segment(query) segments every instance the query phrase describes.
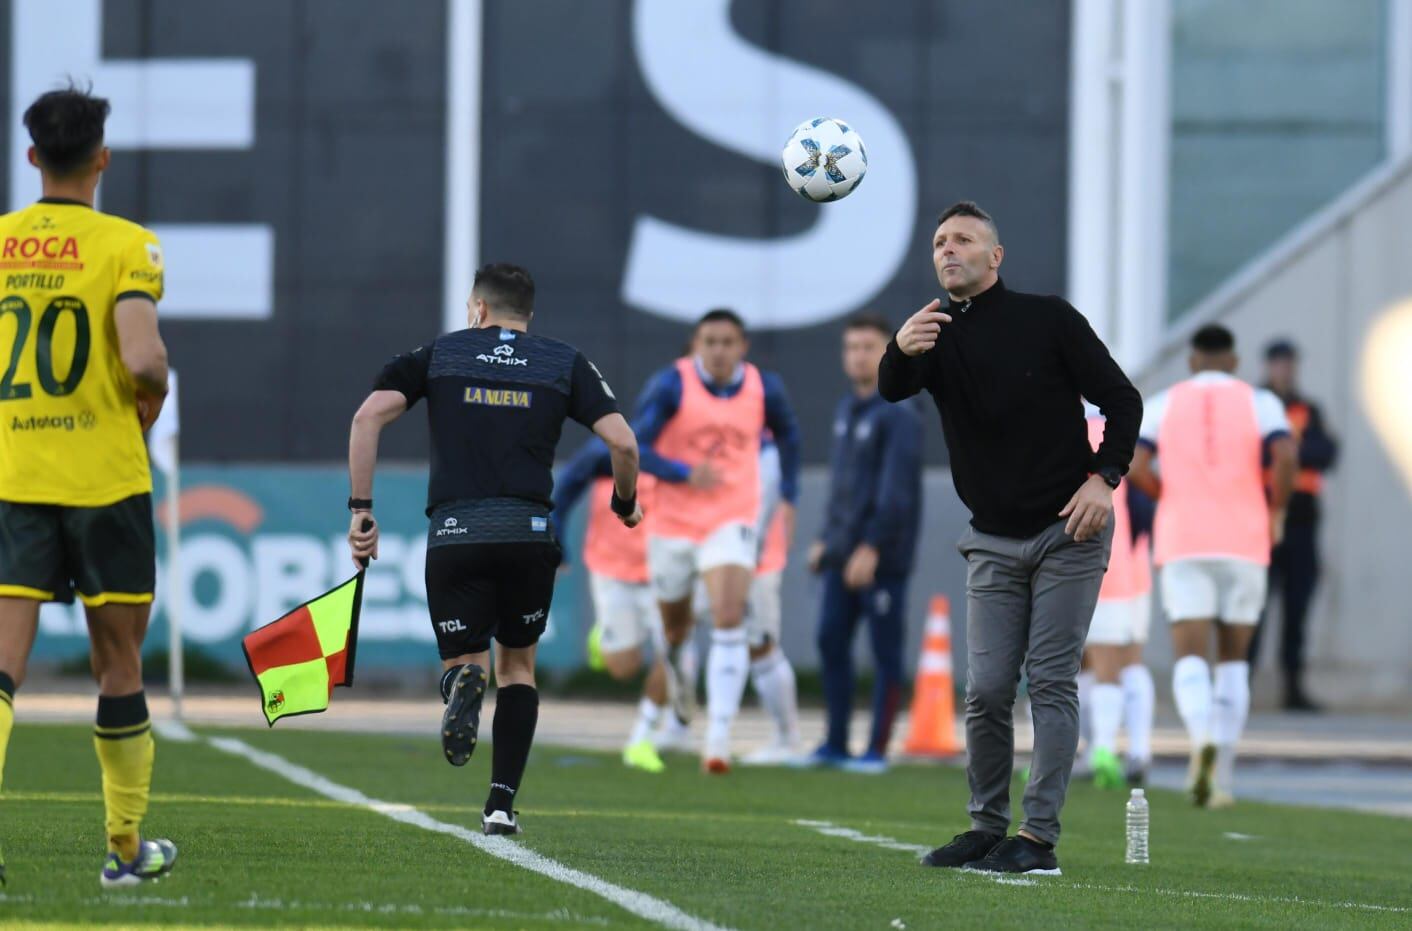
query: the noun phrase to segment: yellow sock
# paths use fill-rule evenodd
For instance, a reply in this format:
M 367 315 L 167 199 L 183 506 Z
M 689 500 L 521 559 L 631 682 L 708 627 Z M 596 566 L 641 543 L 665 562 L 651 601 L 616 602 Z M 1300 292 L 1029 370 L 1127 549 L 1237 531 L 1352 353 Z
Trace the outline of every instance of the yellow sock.
M 14 720 L 13 701 L 13 696 L 15 689 L 12 678 L 7 674 L 0 672 L 0 787 L 3 787 L 3 777 L 7 751 Z
M 129 863 L 137 856 L 140 839 L 140 824 L 147 810 L 155 752 L 155 746 L 143 692 L 117 697 L 100 696 L 94 743 L 101 767 L 108 849 Z

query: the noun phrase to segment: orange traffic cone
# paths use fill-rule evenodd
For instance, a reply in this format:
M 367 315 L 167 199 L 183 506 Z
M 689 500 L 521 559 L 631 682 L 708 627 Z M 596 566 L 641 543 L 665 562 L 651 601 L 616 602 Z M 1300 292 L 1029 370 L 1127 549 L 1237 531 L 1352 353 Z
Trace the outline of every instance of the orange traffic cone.
M 934 595 L 931 602 L 914 688 L 908 734 L 904 746 L 905 752 L 916 755 L 947 756 L 962 752 L 955 733 L 953 682 L 949 614 L 949 601 L 944 595 Z

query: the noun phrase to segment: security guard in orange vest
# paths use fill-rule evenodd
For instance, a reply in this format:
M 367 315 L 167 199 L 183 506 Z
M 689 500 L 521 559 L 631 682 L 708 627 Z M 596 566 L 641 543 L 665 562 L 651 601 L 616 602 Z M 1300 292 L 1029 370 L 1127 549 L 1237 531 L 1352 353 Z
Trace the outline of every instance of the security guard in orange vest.
M 1320 407 L 1297 391 L 1298 350 L 1292 342 L 1281 338 L 1269 344 L 1265 351 L 1266 373 L 1265 386 L 1284 402 L 1287 415 L 1298 443 L 1299 470 L 1288 509 L 1283 541 L 1272 549 L 1269 586 L 1271 592 L 1279 591 L 1283 614 L 1280 648 L 1280 660 L 1285 679 L 1285 710 L 1312 712 L 1321 710 L 1304 691 L 1303 676 L 1308 612 L 1320 571 L 1317 543 L 1323 475 L 1335 465 L 1338 448 L 1335 439 L 1327 432 Z M 1254 668 L 1265 624 L 1265 617 L 1251 645 L 1250 660 Z

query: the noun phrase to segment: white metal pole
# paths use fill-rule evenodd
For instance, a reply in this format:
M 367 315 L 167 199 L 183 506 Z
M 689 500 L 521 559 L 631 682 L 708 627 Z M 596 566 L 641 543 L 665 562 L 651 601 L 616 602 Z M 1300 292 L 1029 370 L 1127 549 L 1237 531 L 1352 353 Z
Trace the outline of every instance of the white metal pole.
M 183 718 L 182 701 L 184 690 L 184 651 L 180 610 L 182 590 L 180 560 L 180 447 L 178 434 L 168 438 L 171 445 L 171 469 L 167 477 L 168 481 L 166 528 L 168 551 L 166 584 L 168 589 L 166 604 L 169 638 L 169 690 L 173 707 L 173 715 L 179 721 Z
M 481 129 L 482 0 L 448 0 L 447 52 L 448 56 L 446 202 L 446 228 L 444 242 L 443 329 L 449 333 L 467 326 L 465 304 L 468 298 L 479 253 L 479 216 Z

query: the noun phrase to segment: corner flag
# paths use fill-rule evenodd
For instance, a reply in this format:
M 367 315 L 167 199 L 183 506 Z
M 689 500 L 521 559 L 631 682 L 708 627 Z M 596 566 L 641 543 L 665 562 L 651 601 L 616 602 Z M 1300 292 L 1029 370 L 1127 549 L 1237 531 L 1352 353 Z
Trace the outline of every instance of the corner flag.
M 296 608 L 281 618 L 253 631 L 241 640 L 247 662 L 261 692 L 263 712 L 270 727 L 280 717 L 326 711 L 334 686 L 352 686 L 356 641 L 364 573 L 360 573 L 328 592 Z

